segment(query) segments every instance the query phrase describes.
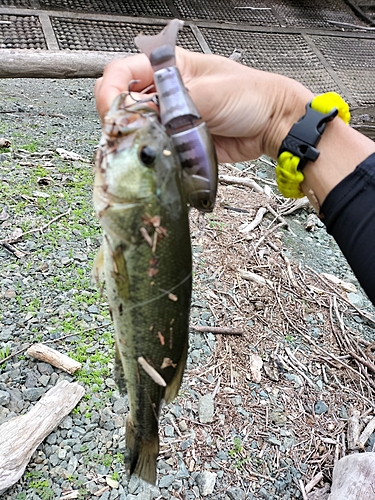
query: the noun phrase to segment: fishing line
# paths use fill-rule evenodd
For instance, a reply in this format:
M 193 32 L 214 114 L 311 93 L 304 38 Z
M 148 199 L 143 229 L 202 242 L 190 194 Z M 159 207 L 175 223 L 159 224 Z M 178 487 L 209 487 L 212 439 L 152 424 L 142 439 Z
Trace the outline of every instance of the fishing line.
M 158 296 L 140 303 L 136 304 L 132 305 L 134 306 L 124 308 L 124 311 L 128 311 L 138 307 L 141 307 L 148 304 L 156 301 L 167 295 L 182 285 L 189 279 L 190 279 L 192 275 L 191 271 L 185 278 L 176 285 L 168 290 L 164 291 L 163 293 Z

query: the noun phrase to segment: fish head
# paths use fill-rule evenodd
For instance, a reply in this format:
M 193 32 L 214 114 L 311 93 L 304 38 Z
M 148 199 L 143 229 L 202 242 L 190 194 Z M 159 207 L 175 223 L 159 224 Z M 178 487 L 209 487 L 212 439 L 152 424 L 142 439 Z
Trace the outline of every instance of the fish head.
M 182 176 L 181 167 L 173 148 L 173 144 L 163 125 L 159 122 L 159 116 L 157 112 L 144 104 L 139 103 L 130 107 L 125 105 L 126 94 L 122 94 L 115 101 L 105 119 L 97 160 L 94 188 L 94 205 L 97 213 L 104 223 L 103 217 L 120 224 L 117 220 L 121 213 L 122 217 L 126 217 L 126 207 L 132 210 L 142 210 L 145 206 L 154 203 L 155 198 L 163 199 L 163 203 L 171 205 L 181 202 L 181 192 L 172 188 L 179 185 L 176 179 Z M 121 226 L 126 227 L 126 222 L 122 219 Z

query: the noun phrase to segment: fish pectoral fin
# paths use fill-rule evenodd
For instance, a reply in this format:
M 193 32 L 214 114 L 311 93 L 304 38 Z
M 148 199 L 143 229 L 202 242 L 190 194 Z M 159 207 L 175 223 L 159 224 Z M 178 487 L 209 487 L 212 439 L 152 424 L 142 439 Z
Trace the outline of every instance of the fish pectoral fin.
M 128 416 L 126 423 L 126 440 L 127 454 L 125 460 L 129 475 L 134 474 L 146 481 L 152 484 L 156 484 L 156 460 L 159 453 L 159 437 L 157 431 L 154 436 L 145 440 L 137 433 L 132 421 Z
M 93 267 L 91 275 L 91 283 L 94 284 L 99 285 L 101 281 L 102 282 L 103 282 L 105 278 L 104 273 L 104 252 L 103 245 L 102 245 L 99 250 L 94 260 Z
M 173 378 L 166 387 L 164 399 L 166 404 L 170 403 L 177 395 L 182 381 L 184 371 L 186 364 L 188 348 L 188 341 L 186 341 L 180 360 L 177 365 L 175 373 Z

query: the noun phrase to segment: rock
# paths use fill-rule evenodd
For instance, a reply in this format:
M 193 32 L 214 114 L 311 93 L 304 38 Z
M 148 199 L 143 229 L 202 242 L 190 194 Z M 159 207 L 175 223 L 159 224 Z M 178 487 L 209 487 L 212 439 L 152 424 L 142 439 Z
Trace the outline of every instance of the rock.
M 357 307 L 362 307 L 363 305 L 363 297 L 360 295 L 353 292 L 347 293 L 348 299 L 351 303 L 353 305 Z
M 122 414 L 126 412 L 128 407 L 127 400 L 127 398 L 121 397 L 115 401 L 113 408 L 114 413 L 118 414 Z
M 174 430 L 173 426 L 171 426 L 167 425 L 166 427 L 165 425 L 164 433 L 166 437 L 173 437 L 174 435 Z
M 230 487 L 226 492 L 228 496 L 231 500 L 245 500 L 246 496 L 246 494 L 241 488 L 237 487 Z
M 195 480 L 198 486 L 200 493 L 202 496 L 206 496 L 212 494 L 215 486 L 217 474 L 207 471 L 203 471 L 196 476 Z
M 318 401 L 314 406 L 314 410 L 315 414 L 320 415 L 326 413 L 328 410 L 328 406 L 322 401 Z
M 190 353 L 190 356 L 193 363 L 199 363 L 200 359 L 200 351 L 196 349 Z
M 187 430 L 187 425 L 185 420 L 180 420 L 182 421 L 179 421 L 178 425 L 181 431 L 184 432 Z
M 340 410 L 339 417 L 343 419 L 344 420 L 348 420 L 348 413 L 344 405 L 340 408 Z
M 10 399 L 10 394 L 6 391 L 0 391 L 0 406 L 9 404 Z
M 287 421 L 287 417 L 282 410 L 277 410 L 279 409 L 272 411 L 270 415 L 271 420 L 275 425 L 280 426 L 284 426 Z
M 179 468 L 176 474 L 176 479 L 184 479 L 189 478 L 190 475 L 187 469 L 183 460 L 179 460 Z
M 24 399 L 32 402 L 36 401 L 45 393 L 45 389 L 43 388 L 27 388 L 23 391 L 23 395 Z
M 198 407 L 199 419 L 201 423 L 209 423 L 213 421 L 214 409 L 214 400 L 212 396 L 212 394 L 206 394 L 200 398 Z
M 175 479 L 175 475 L 173 474 L 169 474 L 162 476 L 158 484 L 159 488 L 167 488 L 172 485 L 172 484 Z
M 267 438 L 267 442 L 274 445 L 279 446 L 281 446 L 281 442 L 277 439 L 276 438 L 275 436 L 270 436 Z

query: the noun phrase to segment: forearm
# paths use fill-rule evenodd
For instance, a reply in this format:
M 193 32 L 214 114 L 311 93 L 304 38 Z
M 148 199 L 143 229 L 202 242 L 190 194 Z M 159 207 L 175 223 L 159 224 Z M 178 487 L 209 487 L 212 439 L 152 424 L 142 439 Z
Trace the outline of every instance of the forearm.
M 371 140 L 345 124 L 343 121 L 336 117 L 332 122 L 328 123 L 325 131 L 317 148 L 321 152 L 315 163 L 309 162 L 303 170 L 305 179 L 301 186 L 304 192 L 309 198 L 317 212 L 330 191 L 344 179 L 348 175 L 355 170 L 358 165 L 370 155 L 375 152 L 375 143 Z

